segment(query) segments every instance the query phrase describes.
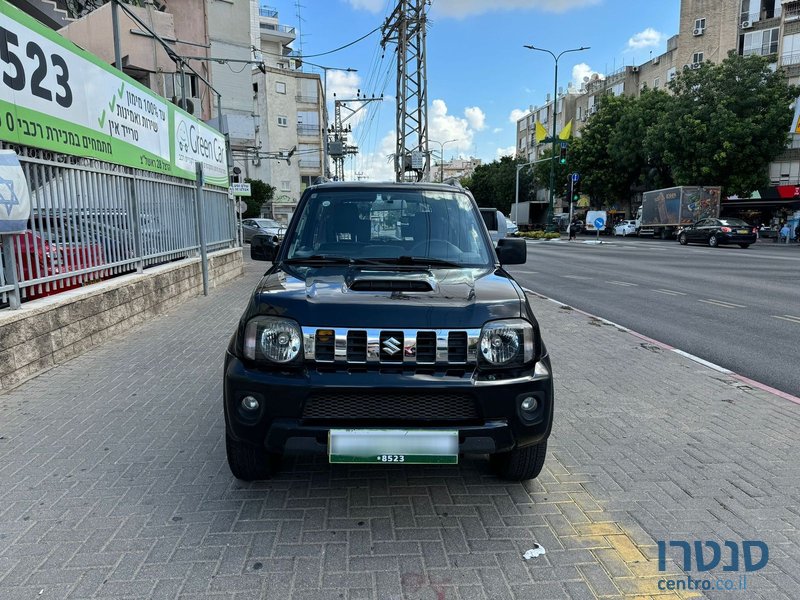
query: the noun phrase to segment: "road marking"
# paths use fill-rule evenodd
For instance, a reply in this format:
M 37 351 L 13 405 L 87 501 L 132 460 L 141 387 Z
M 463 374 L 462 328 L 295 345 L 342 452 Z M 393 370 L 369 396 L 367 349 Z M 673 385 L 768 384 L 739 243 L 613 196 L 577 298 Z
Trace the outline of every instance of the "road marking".
M 746 306 L 713 299 L 701 299 L 697 301 L 704 303 L 710 304 L 726 308 L 746 308 Z
M 638 286 L 638 284 L 631 283 L 627 282 L 615 281 L 606 281 L 606 283 L 610 283 L 609 284 L 621 286 L 628 287 Z
M 667 289 L 653 289 L 653 291 L 664 294 L 675 296 L 686 296 L 687 294 L 685 293 Z
M 789 315 L 780 316 L 776 315 L 773 315 L 773 317 L 797 324 L 800 324 L 800 317 L 797 317 Z
M 515 272 L 525 274 L 527 275 L 536 274 L 540 273 L 537 271 L 527 271 L 519 270 Z
M 581 280 L 586 278 L 582 276 L 572 275 L 562 275 L 563 279 L 564 278 L 574 279 Z

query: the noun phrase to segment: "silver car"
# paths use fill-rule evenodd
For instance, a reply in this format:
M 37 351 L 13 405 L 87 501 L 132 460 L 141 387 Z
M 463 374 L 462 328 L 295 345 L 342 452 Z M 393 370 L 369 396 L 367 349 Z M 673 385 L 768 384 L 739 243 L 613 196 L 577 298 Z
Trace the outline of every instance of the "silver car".
M 272 219 L 262 218 L 243 219 L 242 224 L 243 238 L 245 243 L 249 243 L 254 235 L 259 234 L 265 234 L 282 239 L 286 230 L 286 226 Z

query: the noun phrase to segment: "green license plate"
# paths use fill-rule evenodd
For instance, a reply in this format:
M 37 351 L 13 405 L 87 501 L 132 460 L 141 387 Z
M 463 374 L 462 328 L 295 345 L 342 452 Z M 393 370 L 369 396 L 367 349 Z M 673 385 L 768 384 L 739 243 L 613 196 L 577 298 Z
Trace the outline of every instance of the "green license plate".
M 742 234 L 746 234 L 750 233 L 749 230 L 745 229 L 741 229 L 737 231 L 739 232 L 737 233 Z
M 329 431 L 328 450 L 330 463 L 369 463 L 373 464 L 396 463 L 427 464 L 458 464 L 458 432 L 437 430 L 405 430 L 395 429 L 391 430 L 371 429 L 335 429 Z

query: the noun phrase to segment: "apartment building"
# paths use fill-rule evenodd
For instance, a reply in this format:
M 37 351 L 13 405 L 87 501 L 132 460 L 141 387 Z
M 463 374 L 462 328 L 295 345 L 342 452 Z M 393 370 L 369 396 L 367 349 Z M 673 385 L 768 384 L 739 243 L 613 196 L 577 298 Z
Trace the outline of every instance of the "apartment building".
M 450 179 L 460 179 L 472 175 L 477 167 L 482 164 L 482 160 L 472 157 L 467 158 L 452 158 L 451 160 L 435 164 L 432 170 L 434 181 L 439 182 L 446 181 Z
M 302 62 L 290 46 L 296 39 L 295 28 L 279 23 L 278 10 L 262 5 L 259 9 L 259 46 L 265 65 L 264 73 L 255 72 L 252 88 L 257 103 L 258 129 L 256 133 L 257 149 L 251 156 L 245 171 L 251 176 L 266 181 L 276 188 L 274 200 L 267 214 L 281 221 L 288 222 L 304 189 L 323 174 L 323 125 L 326 121 L 325 102 L 320 74 L 302 72 Z
M 663 89 L 683 69 L 696 68 L 705 61 L 719 63 L 732 51 L 744 56 L 755 54 L 771 59 L 775 68 L 782 68 L 792 84 L 800 84 L 800 0 L 680 0 L 679 32 L 668 40 L 666 51 L 639 65 L 622 67 L 609 74 L 594 76 L 574 93 L 575 99 L 565 105 L 567 112 L 558 116 L 561 123 L 574 118 L 573 135 L 579 135 L 582 128 L 595 111 L 601 97 L 608 94 L 637 96 L 645 89 Z M 795 134 L 786 150 L 770 165 L 771 189 L 758 191 L 759 198 L 753 200 L 751 207 L 766 212 L 783 207 L 788 195 L 793 199 L 800 197 L 800 134 Z M 549 145 L 535 143 L 535 124 L 537 120 L 548 127 L 553 101 L 548 97 L 543 107 L 532 107 L 517 123 L 517 157 L 531 160 L 538 158 Z M 737 206 L 746 206 L 742 200 Z

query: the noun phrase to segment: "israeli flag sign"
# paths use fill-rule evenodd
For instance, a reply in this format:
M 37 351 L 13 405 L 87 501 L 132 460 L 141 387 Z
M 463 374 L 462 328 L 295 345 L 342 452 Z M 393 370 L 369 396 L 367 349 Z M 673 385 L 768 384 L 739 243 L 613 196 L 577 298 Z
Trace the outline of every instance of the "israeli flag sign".
M 31 207 L 30 196 L 27 182 L 16 153 L 12 150 L 0 150 L 0 234 L 21 233 L 28 229 L 28 223 Z

